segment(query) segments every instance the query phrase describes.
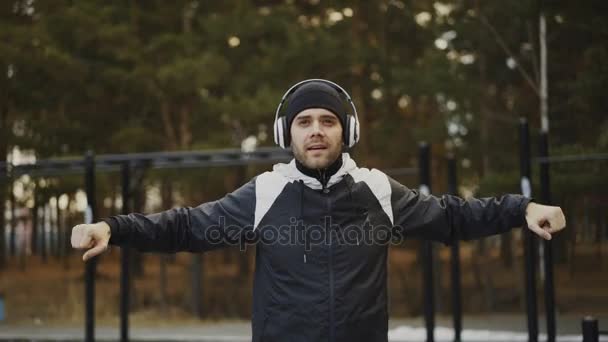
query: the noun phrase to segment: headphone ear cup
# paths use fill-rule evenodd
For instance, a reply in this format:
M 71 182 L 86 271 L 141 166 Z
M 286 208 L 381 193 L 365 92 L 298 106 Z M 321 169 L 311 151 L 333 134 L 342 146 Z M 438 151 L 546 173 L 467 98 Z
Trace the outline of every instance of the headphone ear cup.
M 290 132 L 287 126 L 287 121 L 286 117 L 282 117 L 281 124 L 282 125 L 283 137 L 284 146 L 281 146 L 286 149 L 290 146 L 291 140 Z
M 353 120 L 355 128 L 354 131 L 354 136 L 353 147 L 359 141 L 360 137 L 360 127 L 358 119 L 356 116 L 353 116 Z
M 287 125 L 285 117 L 279 117 L 276 121 L 274 127 L 274 133 L 275 143 L 281 147 L 285 149 L 289 147 L 290 143 L 290 137 L 287 131 Z
M 343 127 L 344 131 L 343 132 L 343 138 L 344 144 L 348 147 L 350 147 L 351 146 L 350 135 L 351 128 L 350 128 L 352 124 L 350 115 L 347 115 L 346 118 L 345 123 L 345 127 Z
M 273 124 L 273 137 L 274 143 L 278 145 L 279 144 L 278 137 L 277 125 L 277 121 L 276 118 Z
M 345 131 L 345 140 L 344 138 L 345 143 L 349 148 L 354 146 L 357 143 L 358 139 L 358 123 L 356 119 L 353 115 L 347 115 Z
M 279 126 L 279 122 L 280 118 L 276 118 L 273 125 L 274 140 L 275 144 L 281 146 L 280 137 Z
M 276 144 L 285 149 L 284 144 L 283 125 L 282 120 L 283 122 L 283 117 L 278 117 L 280 118 L 277 118 L 274 124 L 274 139 Z

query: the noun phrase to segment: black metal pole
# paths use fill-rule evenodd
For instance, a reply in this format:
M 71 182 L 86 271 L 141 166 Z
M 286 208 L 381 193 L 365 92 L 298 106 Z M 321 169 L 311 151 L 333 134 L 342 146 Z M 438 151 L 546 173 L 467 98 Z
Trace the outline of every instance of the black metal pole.
M 546 323 L 547 329 L 547 342 L 555 342 L 556 338 L 555 296 L 553 264 L 553 247 L 552 240 L 544 240 L 544 262 L 545 284 L 544 282 L 545 298 Z M 549 162 L 540 162 L 540 198 L 543 203 L 549 205 L 551 204 Z M 540 137 L 540 142 L 539 146 L 540 158 L 549 156 L 548 132 L 541 132 Z
M 127 246 L 121 246 L 121 263 L 120 298 L 120 337 L 122 342 L 129 341 L 129 322 L 130 284 L 130 274 L 129 270 L 130 258 L 130 248 Z M 130 163 L 127 161 L 122 164 L 122 214 L 129 214 L 130 210 L 129 204 L 131 199 L 130 192 Z
M 4 176 L 0 180 L 0 186 L 3 188 L 0 191 L 0 198 L 2 204 L 0 207 L 2 209 L 0 215 L 1 215 L 0 220 L 0 271 L 6 267 L 6 251 L 7 253 L 6 245 L 5 232 L 6 222 L 4 212 L 6 208 L 5 204 L 7 199 L 3 196 L 10 196 L 8 192 L 12 192 L 12 183 L 7 176 L 9 173 L 9 164 L 7 164 L 6 169 L 2 167 L 0 170 L 1 176 Z M 6 184 L 4 181 L 6 178 Z
M 528 342 L 538 342 L 538 318 L 536 288 L 536 256 L 537 246 L 536 239 L 531 230 L 524 227 L 523 235 L 524 239 L 525 284 L 526 294 L 527 323 L 528 327 Z M 520 166 L 522 194 L 528 197 L 531 197 L 531 159 L 530 148 L 529 129 L 527 120 L 523 118 L 520 121 Z
M 53 246 L 54 250 L 53 253 L 55 258 L 59 258 L 62 245 L 62 239 L 60 219 L 61 213 L 60 214 L 59 201 L 60 193 L 56 190 L 54 195 L 55 199 L 55 209 L 53 214 L 55 219 L 52 231 L 53 233 Z
M 452 241 L 451 250 L 451 272 L 452 294 L 452 307 L 453 317 L 454 339 L 455 342 L 461 342 L 462 320 L 461 289 L 461 274 L 460 263 L 459 240 Z M 458 195 L 457 186 L 456 165 L 456 161 L 453 155 L 449 155 L 447 159 L 448 189 L 448 193 L 452 195 Z
M 39 226 L 40 219 L 39 218 L 39 205 L 40 201 L 39 196 L 39 189 L 37 181 L 35 183 L 34 181 L 33 200 L 34 202 L 32 212 L 32 231 L 31 242 L 32 254 L 34 255 L 38 254 L 39 250 L 38 242 Z
M 10 192 L 9 194 L 11 209 L 10 211 L 11 215 L 10 225 L 11 227 L 9 238 L 9 255 L 14 258 L 16 251 L 16 229 L 17 225 L 16 214 L 16 201 L 14 193 L 14 178 L 11 177 L 9 182 L 10 186 L 9 188 Z
M 5 229 L 5 223 L 4 214 L 5 206 L 3 205 L 0 208 L 2 208 L 2 212 L 0 215 L 2 215 L 0 219 L 0 271 L 6 267 L 6 260 L 5 256 L 6 252 Z M 4 191 L 2 191 L 0 193 L 2 197 L 1 199 L 3 204 L 7 202 L 3 195 L 5 190 L 9 189 L 10 181 L 6 185 L 3 181 L 0 184 L 4 189 Z
M 47 238 L 46 233 L 47 213 L 48 199 L 47 192 L 43 191 L 41 195 L 42 196 L 41 207 L 41 215 L 39 223 L 40 225 L 39 235 L 40 241 L 40 252 L 42 261 L 45 265 L 47 262 Z
M 582 326 L 583 342 L 599 342 L 599 331 L 598 322 L 596 318 L 589 316 L 585 316 L 582 321 Z
M 427 342 L 434 342 L 435 313 L 434 292 L 433 265 L 433 246 L 431 241 L 423 241 L 422 245 L 423 279 L 423 304 L 426 330 L 427 332 Z M 429 144 L 425 142 L 421 142 L 419 145 L 420 192 L 423 194 L 430 194 L 431 188 L 430 163 L 430 148 Z
M 85 341 L 90 342 L 95 341 L 94 330 L 95 296 L 95 280 L 97 257 L 93 257 L 86 262 L 85 275 Z M 87 207 L 85 215 L 85 223 L 94 223 L 96 219 L 95 184 L 95 162 L 93 153 L 90 150 L 85 156 L 85 185 L 87 197 Z
M 191 281 L 192 291 L 192 298 L 191 309 L 193 315 L 199 318 L 203 318 L 203 312 L 201 302 L 203 297 L 202 292 L 203 256 L 199 253 L 192 255 L 192 271 L 191 273 L 192 277 Z

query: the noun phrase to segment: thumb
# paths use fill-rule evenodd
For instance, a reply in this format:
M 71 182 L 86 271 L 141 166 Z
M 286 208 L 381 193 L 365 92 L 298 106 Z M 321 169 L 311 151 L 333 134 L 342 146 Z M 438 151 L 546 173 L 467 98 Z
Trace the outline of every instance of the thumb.
M 545 239 L 546 240 L 551 240 L 552 237 L 550 233 L 542 228 L 536 223 L 534 222 L 532 222 L 528 224 L 529 229 L 531 230 L 539 236 Z
M 102 242 L 98 242 L 95 246 L 87 251 L 83 256 L 83 261 L 86 261 L 104 252 L 107 248 L 107 244 L 106 244 Z

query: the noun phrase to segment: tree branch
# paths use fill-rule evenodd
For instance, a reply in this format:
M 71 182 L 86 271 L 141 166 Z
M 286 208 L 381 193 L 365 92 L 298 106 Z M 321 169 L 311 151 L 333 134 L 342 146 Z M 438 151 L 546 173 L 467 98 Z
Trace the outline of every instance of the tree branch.
M 500 47 L 503 49 L 506 54 L 516 62 L 516 66 L 520 73 L 528 83 L 535 92 L 537 96 L 540 96 L 540 91 L 537 85 L 531 77 L 521 65 L 518 60 L 509 48 L 496 29 L 492 26 L 484 15 L 480 13 L 479 17 L 482 23 L 491 31 Z

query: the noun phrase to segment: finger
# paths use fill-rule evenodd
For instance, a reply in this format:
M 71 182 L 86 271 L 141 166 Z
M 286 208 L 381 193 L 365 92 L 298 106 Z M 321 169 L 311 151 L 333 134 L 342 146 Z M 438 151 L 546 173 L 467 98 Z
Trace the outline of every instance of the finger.
M 562 230 L 565 226 L 565 218 L 563 214 L 560 209 L 560 211 L 548 219 L 550 227 L 548 232 L 553 233 Z
M 83 225 L 79 225 L 75 227 L 74 227 L 72 232 L 71 241 L 72 247 L 77 249 L 81 249 L 88 248 L 92 241 L 91 237 L 89 235 Z
M 564 228 L 565 224 L 562 212 L 557 208 L 559 210 L 553 210 L 544 214 L 536 220 L 541 229 L 545 230 L 551 234 L 556 232 Z
M 86 261 L 102 253 L 107 249 L 107 245 L 105 245 L 101 243 L 99 243 L 94 247 L 88 250 L 83 256 L 83 261 Z
M 79 247 L 77 248 L 84 249 L 89 248 L 93 242 L 92 239 L 92 238 L 88 230 L 84 229 L 83 229 L 80 238 Z
M 546 240 L 551 240 L 551 234 L 547 231 L 541 228 L 538 224 L 533 223 L 528 225 L 529 229 L 531 230 L 539 236 L 545 239 Z
M 540 228 L 549 233 L 553 233 L 556 229 L 552 228 L 551 224 L 549 220 L 544 220 L 540 222 L 539 223 Z
M 73 227 L 71 237 L 71 244 L 73 248 L 79 248 L 79 243 L 81 240 L 82 229 L 81 229 L 80 225 L 75 225 L 77 226 Z

